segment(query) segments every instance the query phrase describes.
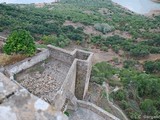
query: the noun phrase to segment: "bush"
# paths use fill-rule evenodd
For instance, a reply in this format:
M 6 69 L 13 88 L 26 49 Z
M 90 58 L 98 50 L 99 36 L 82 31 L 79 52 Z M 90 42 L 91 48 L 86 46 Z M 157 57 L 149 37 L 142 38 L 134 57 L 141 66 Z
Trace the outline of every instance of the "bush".
M 115 53 L 119 53 L 120 48 L 121 47 L 117 45 L 113 45 L 112 48 Z
M 123 63 L 124 68 L 135 68 L 135 64 L 136 65 L 139 63 L 137 61 L 133 60 L 125 60 Z
M 156 60 L 158 61 L 146 61 L 144 64 L 144 70 L 148 73 L 159 73 L 160 71 L 160 60 Z
M 155 108 L 153 100 L 149 99 L 145 99 L 140 105 L 140 107 L 145 114 L 148 115 L 155 115 L 156 111 L 156 108 Z
M 43 36 L 42 39 L 46 45 L 49 44 L 51 44 L 55 46 L 62 47 L 62 48 L 68 45 L 70 42 L 68 38 L 62 35 L 59 36 L 59 37 L 52 35 L 48 35 L 50 36 Z
M 122 90 L 120 90 L 115 93 L 113 93 L 113 98 L 114 98 L 119 101 L 125 100 L 126 98 L 126 93 Z
M 33 55 L 36 51 L 36 48 L 33 37 L 32 37 L 28 31 L 24 30 L 16 30 L 12 32 L 7 39 L 6 43 L 3 48 L 3 49 L 6 54 L 14 54 L 12 53 L 19 54 L 24 54 L 29 56 Z
M 128 105 L 127 101 L 123 100 L 121 101 L 120 102 L 120 107 L 124 110 L 128 108 L 129 108 L 129 103 Z
M 104 34 L 110 32 L 114 30 L 114 27 L 109 25 L 106 23 L 100 23 L 102 24 L 98 23 L 94 25 L 94 28 L 99 31 L 103 33 Z
M 93 65 L 92 72 L 91 77 L 92 75 L 91 80 L 91 81 L 101 85 L 104 84 L 102 83 L 112 78 L 113 75 L 116 74 L 116 69 L 114 68 L 109 64 L 105 62 L 100 62 L 102 63 L 97 63 L 94 67 Z
M 144 57 L 149 55 L 150 53 L 147 47 L 139 46 L 137 46 L 137 47 L 130 50 L 130 54 L 135 57 Z
M 44 43 L 44 44 L 48 45 L 49 44 L 53 44 L 57 39 L 57 37 L 53 35 L 49 35 L 49 36 L 44 35 L 42 38 L 42 39 Z
M 108 52 L 108 47 L 106 46 L 102 46 L 100 49 L 100 50 Z

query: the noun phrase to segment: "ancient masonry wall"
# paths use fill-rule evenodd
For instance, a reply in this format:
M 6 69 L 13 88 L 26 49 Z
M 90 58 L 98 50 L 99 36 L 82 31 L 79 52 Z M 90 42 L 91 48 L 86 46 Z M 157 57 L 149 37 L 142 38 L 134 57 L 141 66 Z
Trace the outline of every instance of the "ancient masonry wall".
M 101 108 L 92 103 L 86 102 L 81 100 L 77 100 L 77 103 L 79 107 L 85 108 L 90 110 L 102 117 L 107 120 L 120 120 L 120 119 L 111 114 L 107 112 Z
M 48 48 L 50 52 L 51 57 L 52 57 L 61 61 L 66 62 L 71 65 L 70 69 L 63 84 L 61 88 L 57 93 L 54 100 L 55 100 L 55 105 L 57 109 L 62 109 L 63 106 L 62 106 L 65 102 L 66 99 L 72 99 L 74 95 L 79 99 L 83 99 L 88 89 L 89 79 L 90 79 L 91 65 L 91 61 L 93 54 L 94 53 L 87 52 L 80 50 L 75 49 L 74 51 L 70 53 L 62 49 L 54 47 L 50 45 L 49 44 Z M 71 94 L 68 94 L 69 93 Z
M 14 80 L 14 75 L 44 60 L 48 58 L 49 57 L 53 57 L 53 58 L 66 63 L 70 65 L 71 66 L 64 81 L 59 90 L 55 95 L 53 98 L 53 101 L 52 106 L 53 104 L 55 110 L 58 111 L 60 111 L 65 108 L 64 107 L 67 100 L 71 100 L 69 101 L 75 106 L 77 106 L 77 104 L 81 107 L 85 107 L 86 109 L 90 108 L 89 109 L 98 114 L 108 119 L 109 118 L 112 120 L 120 120 L 115 117 L 106 112 L 105 112 L 100 108 L 95 105 L 92 104 L 87 102 L 77 100 L 77 98 L 81 100 L 83 100 L 84 97 L 88 89 L 88 87 L 90 76 L 92 65 L 92 61 L 93 53 L 80 50 L 76 49 L 72 52 L 69 52 L 63 49 L 48 45 L 48 49 L 42 49 L 42 52 L 39 53 L 34 56 L 35 57 L 28 58 L 22 61 L 8 67 L 4 68 L 4 73 L 8 75 L 10 78 L 10 79 Z M 18 82 L 17 84 L 20 86 Z
M 13 76 L 18 73 L 21 72 L 21 71 L 33 66 L 34 65 L 48 58 L 50 54 L 49 55 L 49 50 L 45 49 L 41 49 L 40 48 L 41 52 L 32 57 L 28 58 L 26 58 L 26 59 L 16 63 L 16 64 L 9 66 L 5 68 L 5 73 L 10 76 L 11 79 L 13 79 Z
M 62 86 L 61 87 L 61 88 L 56 94 L 53 99 L 54 102 L 52 103 L 55 107 L 57 110 L 61 110 L 65 103 L 66 99 L 72 99 L 72 98 L 75 94 L 77 98 L 82 100 L 86 93 L 88 89 L 89 79 L 90 79 L 91 65 L 91 61 L 93 54 L 94 53 L 87 52 L 80 50 L 76 49 L 72 52 L 69 52 L 63 49 L 48 45 L 48 49 L 42 49 L 41 52 L 32 57 L 26 59 L 13 65 L 9 66 L 5 68 L 5 74 L 7 74 L 10 78 L 10 79 L 14 80 L 14 75 L 46 59 L 49 57 L 53 57 L 55 59 L 65 62 L 71 66 L 69 70 Z M 70 94 L 67 93 L 71 92 L 70 93 Z

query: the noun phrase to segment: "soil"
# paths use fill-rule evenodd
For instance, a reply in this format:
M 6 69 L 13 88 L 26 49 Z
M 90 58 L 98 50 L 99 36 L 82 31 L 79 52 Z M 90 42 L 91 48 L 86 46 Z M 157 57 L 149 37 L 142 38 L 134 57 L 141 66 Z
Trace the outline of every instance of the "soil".
M 144 63 L 146 61 L 152 61 L 159 60 L 160 58 L 160 54 L 150 54 L 147 58 L 143 58 L 139 60 L 140 63 Z
M 150 12 L 145 14 L 145 16 L 153 18 L 155 16 L 159 16 L 160 14 L 160 10 L 154 10 L 150 11 Z
M 127 32 L 123 32 L 119 30 L 115 30 L 115 31 L 104 34 L 103 36 L 108 37 L 115 35 L 119 35 L 119 36 L 127 39 L 131 39 L 132 37 L 132 35 Z
M 105 61 L 108 62 L 113 61 L 114 58 L 118 58 L 119 60 L 122 59 L 123 59 L 120 54 L 115 53 L 112 49 L 108 49 L 108 52 L 102 51 L 94 46 L 86 45 L 84 46 L 86 47 L 79 46 L 81 45 L 76 45 L 76 43 L 72 42 L 70 42 L 72 43 L 68 46 L 63 49 L 65 49 L 71 51 L 73 51 L 75 49 L 80 49 L 89 51 L 94 53 L 93 60 L 93 64 L 97 64 L 96 63 Z M 122 67 L 122 64 L 118 64 L 117 66 Z M 121 52 L 123 53 L 122 50 Z

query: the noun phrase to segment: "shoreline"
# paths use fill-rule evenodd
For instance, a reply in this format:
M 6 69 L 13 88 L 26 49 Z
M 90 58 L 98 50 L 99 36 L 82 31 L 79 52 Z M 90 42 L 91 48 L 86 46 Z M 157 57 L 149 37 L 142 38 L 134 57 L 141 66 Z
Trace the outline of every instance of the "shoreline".
M 151 11 L 145 14 L 144 15 L 148 17 L 150 17 L 159 16 L 160 14 L 160 10 L 151 10 Z
M 114 5 L 115 5 L 125 10 L 126 11 L 130 12 L 131 14 L 140 15 L 148 17 L 155 16 L 153 15 L 157 16 L 160 15 L 160 9 L 150 10 L 149 12 L 145 13 L 139 13 L 135 12 L 124 6 L 118 3 L 111 0 L 111 1 L 113 4 Z M 160 3 L 160 1 L 154 0 L 152 0 L 150 1 L 156 2 L 157 1 L 157 3 Z
M 160 0 L 150 0 L 157 3 L 160 3 Z

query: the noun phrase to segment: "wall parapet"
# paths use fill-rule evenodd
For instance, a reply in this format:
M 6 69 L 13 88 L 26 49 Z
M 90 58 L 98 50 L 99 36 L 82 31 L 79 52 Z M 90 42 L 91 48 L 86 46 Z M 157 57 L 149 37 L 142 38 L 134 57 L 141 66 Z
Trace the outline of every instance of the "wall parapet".
M 84 101 L 78 100 L 77 101 L 78 106 L 83 108 L 88 109 L 99 115 L 105 119 L 108 120 L 120 120 L 120 119 L 111 114 L 99 107 L 92 103 Z
M 18 73 L 21 72 L 21 71 L 31 67 L 36 64 L 48 58 L 49 56 L 49 50 L 45 49 L 41 49 L 40 48 L 41 52 L 37 53 L 35 56 L 27 58 L 21 61 L 16 63 L 16 64 L 5 67 L 5 72 L 8 72 L 5 74 L 7 74 L 11 77 L 13 77 L 13 75 Z

